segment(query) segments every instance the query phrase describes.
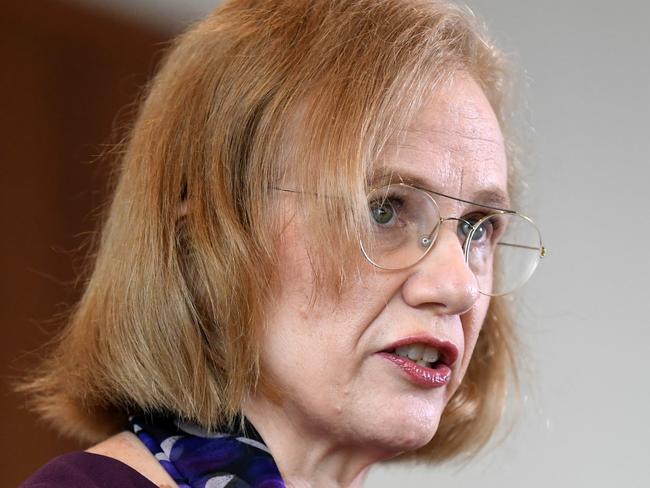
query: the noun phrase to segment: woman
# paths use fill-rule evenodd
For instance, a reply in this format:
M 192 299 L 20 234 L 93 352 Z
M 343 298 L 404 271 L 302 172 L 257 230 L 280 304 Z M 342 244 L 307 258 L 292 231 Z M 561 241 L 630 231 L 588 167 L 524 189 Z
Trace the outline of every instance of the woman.
M 66 433 L 96 444 L 85 452 L 65 455 L 40 470 L 24 486 L 360 486 L 370 466 L 391 459 L 443 460 L 473 453 L 487 441 L 499 419 L 514 361 L 515 332 L 500 296 L 516 290 L 529 278 L 544 250 L 535 224 L 510 208 L 517 181 L 510 146 L 504 139 L 507 81 L 502 57 L 467 13 L 444 2 L 405 0 L 231 0 L 179 38 L 152 83 L 122 156 L 119 179 L 87 288 L 56 348 L 29 386 L 39 411 Z

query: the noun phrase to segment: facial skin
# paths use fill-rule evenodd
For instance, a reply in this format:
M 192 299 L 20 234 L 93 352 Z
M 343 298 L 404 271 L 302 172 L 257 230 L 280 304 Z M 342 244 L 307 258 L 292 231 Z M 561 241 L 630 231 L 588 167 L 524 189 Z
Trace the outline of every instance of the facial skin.
M 425 445 L 435 434 L 443 410 L 463 378 L 488 308 L 490 298 L 479 294 L 475 278 L 464 260 L 454 221 L 444 223 L 433 249 L 416 265 L 400 271 L 381 271 L 368 263 L 362 264 L 360 276 L 349 281 L 339 304 L 322 299 L 310 306 L 313 273 L 309 262 L 303 222 L 291 210 L 300 204 L 300 195 L 282 194 L 286 226 L 281 239 L 279 275 L 262 344 L 262 370 L 272 375 L 284 398 L 281 406 L 267 400 L 261 392 L 251 398 L 243 409 L 268 444 L 282 473 L 292 486 L 350 486 L 361 482 L 370 464 Z M 435 94 L 416 116 L 401 139 L 388 146 L 383 163 L 397 173 L 419 177 L 432 190 L 474 201 L 478 191 L 496 188 L 507 194 L 507 164 L 502 134 L 492 108 L 477 84 L 467 75 L 458 73 L 451 84 Z M 422 335 L 453 343 L 459 352 L 448 385 L 433 389 L 415 385 L 396 365 L 377 354 L 402 338 Z M 449 199 L 435 197 L 443 217 L 460 217 L 477 211 L 476 207 Z

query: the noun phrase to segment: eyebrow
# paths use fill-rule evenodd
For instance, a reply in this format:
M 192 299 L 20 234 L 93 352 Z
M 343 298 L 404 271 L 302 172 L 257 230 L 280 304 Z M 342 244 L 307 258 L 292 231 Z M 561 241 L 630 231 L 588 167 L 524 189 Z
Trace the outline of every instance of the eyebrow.
M 404 183 L 435 195 L 473 205 L 510 213 L 516 213 L 516 211 L 510 208 L 510 200 L 508 196 L 501 188 L 491 186 L 480 190 L 471 195 L 471 200 L 448 195 L 439 191 L 431 189 L 425 179 L 419 176 L 410 174 L 400 173 L 394 170 L 386 169 L 375 174 L 372 179 L 372 187 L 385 185 L 393 183 Z

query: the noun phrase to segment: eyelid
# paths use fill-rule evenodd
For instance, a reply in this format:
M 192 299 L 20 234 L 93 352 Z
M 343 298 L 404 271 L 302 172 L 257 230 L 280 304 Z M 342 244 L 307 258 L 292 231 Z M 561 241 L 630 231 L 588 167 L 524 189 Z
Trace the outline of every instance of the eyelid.
M 517 212 L 514 210 L 476 202 L 448 195 L 425 188 L 418 186 L 410 185 L 421 190 L 429 193 L 435 196 L 446 198 L 460 202 L 466 204 L 475 208 L 486 210 L 490 210 L 492 212 L 487 212 L 492 214 L 499 213 L 508 213 L 512 214 Z
M 494 216 L 499 217 L 497 220 L 500 225 L 503 216 L 511 215 L 509 213 L 501 212 L 496 212 L 480 207 L 473 207 L 463 214 L 463 218 L 475 215 L 479 217 L 479 220 L 488 217 Z
M 504 205 L 509 204 L 506 197 L 500 198 L 502 195 L 500 191 L 493 194 L 500 202 L 492 204 L 487 203 L 483 204 L 475 201 L 468 200 L 453 196 L 427 188 L 421 181 L 420 178 L 414 177 L 407 175 L 401 175 L 397 173 L 381 174 L 374 180 L 372 188 L 376 188 L 393 184 L 404 184 L 421 190 L 435 196 L 441 197 L 492 210 L 510 213 L 518 213 L 514 210 L 497 205 Z M 487 195 L 494 193 L 493 192 L 486 190 Z M 502 199 L 506 199 L 501 203 Z
M 417 181 L 411 181 L 414 179 L 407 177 L 398 176 L 400 181 L 395 181 L 391 178 L 387 178 L 383 176 L 374 180 L 374 184 L 370 188 L 370 192 L 386 186 L 397 185 L 404 185 L 421 190 L 431 195 L 439 206 L 439 204 L 435 197 L 447 198 L 456 201 L 472 206 L 472 208 L 480 209 L 484 211 L 488 210 L 491 212 L 485 212 L 486 214 L 497 214 L 501 213 L 508 214 L 519 214 L 516 210 L 493 205 L 479 203 L 477 202 L 456 197 L 432 190 L 423 186 Z
M 488 208 L 473 204 L 467 208 L 465 212 L 462 214 L 462 218 L 470 217 L 475 215 L 479 217 L 479 220 L 488 216 L 495 215 L 501 215 L 501 212 L 495 212 Z

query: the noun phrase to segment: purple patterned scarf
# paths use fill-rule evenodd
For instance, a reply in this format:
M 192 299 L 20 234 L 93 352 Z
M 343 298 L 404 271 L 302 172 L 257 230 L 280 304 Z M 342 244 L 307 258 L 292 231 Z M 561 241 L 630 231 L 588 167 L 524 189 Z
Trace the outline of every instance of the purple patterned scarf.
M 286 488 L 281 475 L 268 449 L 257 432 L 251 424 L 245 421 L 245 432 L 209 433 L 203 431 L 193 424 L 187 424 L 169 417 L 151 417 L 140 415 L 129 417 L 129 429 L 138 436 L 180 488 Z

